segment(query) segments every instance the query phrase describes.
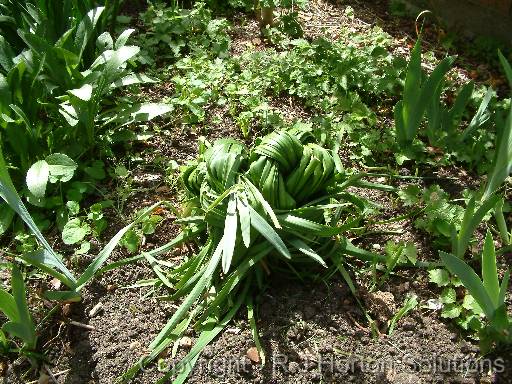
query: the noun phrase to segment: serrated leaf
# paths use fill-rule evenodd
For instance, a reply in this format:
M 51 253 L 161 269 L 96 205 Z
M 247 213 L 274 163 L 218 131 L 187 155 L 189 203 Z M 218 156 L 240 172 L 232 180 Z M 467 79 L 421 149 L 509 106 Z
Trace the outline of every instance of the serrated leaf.
M 78 202 L 74 201 L 68 201 L 66 204 L 66 206 L 70 214 L 73 215 L 73 216 L 78 214 L 80 210 L 80 206 Z
M 440 296 L 442 303 L 447 304 L 451 304 L 456 302 L 456 292 L 453 288 L 449 287 L 448 287 L 444 289 L 443 290 Z
M 462 304 L 462 307 L 477 314 L 483 314 L 483 312 L 481 308 L 476 301 L 470 294 L 466 294 L 464 297 Z
M 139 247 L 141 240 L 140 236 L 138 235 L 136 231 L 132 230 L 128 230 L 124 235 L 121 240 L 121 244 L 131 253 L 133 253 L 137 251 Z
M 70 245 L 75 244 L 84 239 L 90 229 L 87 224 L 82 223 L 79 218 L 73 218 L 66 223 L 63 229 L 62 234 L 62 239 L 65 244 Z
M 442 287 L 447 286 L 450 282 L 450 278 L 448 272 L 444 269 L 434 269 L 429 271 L 429 280 L 430 282 L 435 284 L 440 287 Z
M 414 243 L 410 242 L 407 242 L 403 251 L 407 259 L 410 261 L 412 265 L 416 265 L 417 259 L 417 249 Z
M 461 309 L 459 305 L 455 304 L 449 304 L 445 306 L 444 306 L 441 312 L 441 317 L 453 319 L 459 317 L 461 314 Z
M 90 242 L 86 241 L 85 241 L 80 244 L 80 248 L 74 252 L 76 253 L 74 254 L 81 255 L 85 254 L 90 251 L 91 246 Z
M 407 206 L 411 206 L 416 204 L 419 200 L 421 192 L 421 188 L 417 185 L 409 185 L 404 188 L 400 189 L 397 193 L 400 198 L 404 203 Z

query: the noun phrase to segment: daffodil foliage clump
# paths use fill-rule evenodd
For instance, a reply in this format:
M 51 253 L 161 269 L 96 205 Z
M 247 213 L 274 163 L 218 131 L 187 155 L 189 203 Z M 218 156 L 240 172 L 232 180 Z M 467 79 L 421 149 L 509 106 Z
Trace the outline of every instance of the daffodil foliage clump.
M 189 196 L 185 204 L 190 215 L 178 221 L 185 226 L 179 241 L 186 237 L 204 237 L 200 251 L 189 258 L 180 266 L 167 272 L 159 269 L 159 276 L 165 284 L 174 291 L 170 298 L 174 299 L 185 296 L 182 304 L 150 346 L 150 355 L 127 373 L 124 378 L 131 378 L 140 367 L 148 363 L 179 338 L 192 325 L 200 335 L 187 357 L 162 378 L 162 382 L 175 375 L 178 382 L 185 379 L 201 351 L 223 328 L 243 304 L 248 304 L 252 312 L 252 296 L 259 291 L 269 274 L 290 272 L 300 275 L 312 274 L 312 263 L 329 273 L 338 268 L 343 271 L 343 254 L 365 253 L 348 243 L 341 234 L 360 224 L 366 207 L 364 200 L 346 191 L 347 187 L 358 184 L 360 175 L 346 175 L 336 152 L 319 146 L 310 131 L 296 129 L 287 131 L 276 131 L 257 141 L 251 150 L 235 139 L 221 139 L 211 144 L 201 143 L 199 158 L 183 169 L 182 180 Z

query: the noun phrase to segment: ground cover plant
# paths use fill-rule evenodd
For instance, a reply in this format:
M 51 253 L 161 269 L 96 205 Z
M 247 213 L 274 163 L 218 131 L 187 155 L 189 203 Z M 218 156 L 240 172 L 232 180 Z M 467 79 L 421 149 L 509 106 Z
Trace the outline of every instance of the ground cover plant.
M 510 350 L 512 325 L 509 273 L 512 238 L 510 174 L 512 170 L 512 69 L 507 51 L 494 51 L 500 72 L 487 83 L 468 79 L 457 58 L 432 47 L 428 29 L 409 21 L 414 37 L 404 41 L 357 18 L 360 4 L 336 5 L 321 1 L 299 2 L 229 1 L 153 2 L 137 5 L 120 2 L 24 2 L 0 0 L 0 287 L 0 374 L 12 382 L 224 382 L 226 373 L 210 370 L 217 353 L 237 356 L 237 368 L 227 372 L 229 382 L 379 382 L 491 380 L 507 382 L 512 370 L 500 367 Z M 474 372 L 428 370 L 422 364 L 444 345 L 447 362 L 460 358 L 492 364 Z M 334 359 L 357 358 L 364 353 L 357 368 L 337 371 L 320 360 L 330 353 Z M 391 370 L 367 372 L 365 364 L 386 357 L 394 361 Z M 395 355 L 416 347 L 423 340 L 427 343 L 404 368 Z M 324 289 L 328 296 L 307 301 L 304 292 Z M 324 22 L 326 12 L 339 18 L 336 27 Z M 316 350 L 319 357 L 312 370 L 308 362 Z M 279 366 L 283 351 L 294 359 Z M 367 359 L 370 345 L 378 351 Z

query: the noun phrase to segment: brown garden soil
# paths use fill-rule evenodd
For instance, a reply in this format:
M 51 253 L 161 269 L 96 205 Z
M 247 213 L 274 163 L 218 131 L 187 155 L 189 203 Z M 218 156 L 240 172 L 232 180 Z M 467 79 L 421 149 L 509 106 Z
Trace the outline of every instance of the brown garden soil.
M 429 283 L 425 270 L 398 270 L 373 293 L 368 293 L 372 271 L 352 276 L 358 287 L 360 306 L 340 276 L 326 281 L 297 281 L 270 274 L 267 289 L 256 298 L 258 327 L 266 355 L 266 366 L 254 362 L 251 352 L 254 344 L 246 314 L 243 309 L 214 342 L 204 350 L 188 383 L 395 383 L 399 384 L 442 383 L 512 383 L 512 356 L 509 352 L 481 357 L 477 343 L 467 338 L 451 321 L 442 321 L 438 313 L 421 307 L 427 300 L 438 297 L 440 291 Z M 140 261 L 102 275 L 84 290 L 82 302 L 63 306 L 46 325 L 41 335 L 41 344 L 49 351 L 47 364 L 58 384 L 110 384 L 147 353 L 147 347 L 172 315 L 179 303 L 159 300 L 152 297 L 148 287 L 129 288 L 138 281 L 155 277 L 146 262 Z M 414 36 L 414 24 L 410 19 L 399 26 L 387 13 L 387 1 L 343 1 L 339 3 L 311 0 L 308 11 L 301 13 L 307 36 L 314 37 L 323 34 L 336 38 L 336 28 L 351 22 L 355 33 L 363 33 L 376 23 L 396 38 L 396 51 L 406 54 Z M 223 116 L 222 122 L 204 132 L 184 131 L 179 127 L 171 127 L 172 134 L 155 136 L 143 145 L 135 146 L 132 150 L 141 152 L 149 163 L 154 156 L 163 156 L 183 163 L 195 157 L 198 136 L 205 135 L 209 139 L 240 136 L 222 110 L 212 110 L 208 116 Z M 125 215 L 163 199 L 177 201 L 175 191 L 165 185 L 163 171 L 142 169 L 133 169 L 136 186 L 144 190 L 125 201 Z M 409 219 L 376 229 L 402 231 L 401 235 L 377 235 L 364 239 L 364 246 L 383 245 L 389 240 L 414 240 L 418 247 L 418 258 L 436 260 L 430 239 L 415 231 Z M 166 218 L 154 234 L 146 237 L 143 249 L 149 250 L 166 243 L 179 232 L 171 211 L 161 213 Z M 257 24 L 254 19 L 233 28 L 233 53 L 240 54 L 248 44 L 266 44 L 262 39 L 255 40 Z M 38 375 L 33 372 L 23 378 L 28 366 L 24 361 L 2 361 L 4 384 L 37 382 Z M 411 293 L 417 295 L 421 305 L 397 323 L 395 332 L 388 336 L 384 326 Z M 401 209 L 386 193 L 376 193 L 367 197 L 384 205 L 383 217 L 393 217 Z M 192 331 L 181 343 L 174 358 L 168 353 L 160 357 L 170 366 L 185 355 L 197 336 Z M 154 384 L 162 374 L 154 364 L 131 382 Z M 445 176 L 454 179 L 462 187 L 478 185 L 478 180 L 461 176 L 458 170 L 448 170 Z M 276 101 L 276 107 L 291 115 L 308 113 L 288 100 Z M 125 224 L 111 211 L 110 227 L 103 238 L 108 239 Z M 164 256 L 167 261 L 179 263 L 188 250 L 180 248 Z M 118 248 L 111 256 L 111 262 L 129 256 Z M 349 20 L 343 13 L 348 4 L 355 9 L 355 18 Z M 378 323 L 378 330 L 370 329 L 364 310 Z M 102 308 L 97 314 L 90 316 L 91 309 L 101 303 Z M 467 68 L 457 70 L 461 77 L 467 76 Z M 72 325 L 70 320 L 87 326 Z M 41 287 L 30 287 L 33 292 Z M 354 268 L 362 266 L 355 261 Z

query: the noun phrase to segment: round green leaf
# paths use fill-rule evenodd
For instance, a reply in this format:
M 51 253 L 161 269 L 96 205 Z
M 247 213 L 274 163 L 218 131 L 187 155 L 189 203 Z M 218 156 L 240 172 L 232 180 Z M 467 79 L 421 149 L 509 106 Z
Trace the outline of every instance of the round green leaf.
M 55 153 L 46 157 L 46 162 L 48 163 L 50 176 L 50 182 L 54 183 L 58 181 L 65 182 L 69 181 L 73 177 L 74 173 L 77 168 L 77 164 L 68 156 L 64 154 L 60 153 Z
M 49 176 L 50 173 L 49 168 L 49 164 L 44 160 L 40 160 L 33 164 L 28 171 L 26 177 L 26 183 L 29 190 L 35 197 L 40 198 L 44 197 Z
M 74 244 L 82 240 L 87 234 L 89 230 L 89 225 L 81 223 L 80 219 L 74 218 L 67 222 L 63 229 L 62 236 L 63 242 L 68 245 Z

